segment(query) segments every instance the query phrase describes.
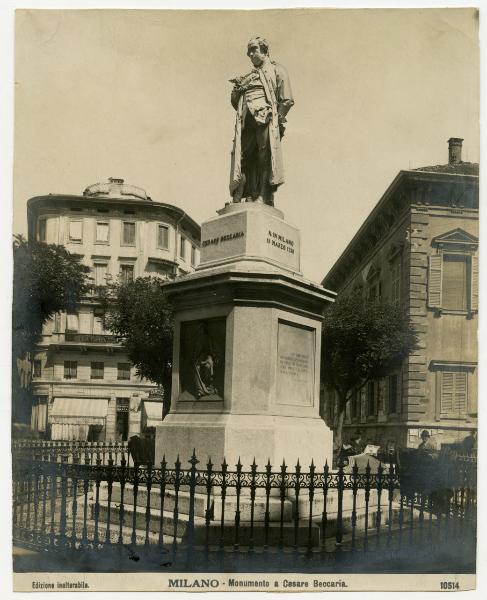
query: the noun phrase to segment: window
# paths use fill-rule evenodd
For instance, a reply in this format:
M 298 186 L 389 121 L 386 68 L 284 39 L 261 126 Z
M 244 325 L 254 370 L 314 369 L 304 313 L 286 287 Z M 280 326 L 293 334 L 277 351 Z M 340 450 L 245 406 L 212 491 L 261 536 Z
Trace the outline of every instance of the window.
M 60 313 L 59 312 L 54 315 L 54 332 L 57 333 L 61 332 L 61 320 L 62 318 Z
M 354 391 L 351 398 L 350 403 L 351 420 L 355 420 L 360 417 L 360 393 L 356 391 Z
M 107 276 L 107 263 L 95 263 L 94 268 L 94 277 L 96 286 L 105 286 L 107 281 L 106 282 Z
M 128 283 L 133 282 L 134 278 L 134 265 L 130 264 L 122 264 L 121 267 L 120 274 L 122 282 L 123 283 Z
M 69 225 L 69 242 L 82 242 L 82 220 L 70 220 Z
M 47 225 L 46 219 L 40 219 L 38 222 L 38 241 L 42 242 L 46 242 L 46 233 L 47 229 L 46 225 Z
M 136 226 L 135 222 L 131 222 L 125 221 L 122 228 L 122 244 L 127 246 L 135 246 L 135 240 Z
M 67 314 L 66 323 L 66 332 L 71 333 L 77 333 L 79 330 L 79 321 L 78 314 L 76 313 L 69 313 Z
M 400 394 L 399 377 L 396 373 L 388 377 L 388 410 L 389 414 L 393 414 L 398 412 Z
M 169 229 L 167 226 L 163 225 L 158 225 L 157 240 L 157 247 L 163 249 L 168 249 L 169 245 Z
M 467 396 L 468 392 L 467 377 L 467 370 L 460 371 L 446 370 L 441 372 L 440 408 L 441 415 L 446 415 L 465 416 L 467 409 Z
M 196 248 L 193 244 L 191 247 L 191 264 L 192 266 L 196 266 Z
M 367 297 L 369 301 L 374 302 L 380 302 L 382 294 L 382 288 L 380 276 L 381 276 L 381 270 L 373 265 L 372 264 L 367 275 Z
M 436 248 L 436 253 L 431 254 L 428 258 L 428 306 L 439 311 L 470 313 L 478 310 L 478 258 L 476 254 L 478 246 L 478 238 L 458 228 L 434 239 L 432 243 Z
M 118 363 L 117 366 L 117 380 L 130 380 L 131 363 Z
M 442 308 L 445 309 L 467 311 L 470 282 L 469 268 L 470 257 L 453 254 L 443 256 L 442 293 Z
M 375 382 L 371 381 L 373 382 L 368 382 L 367 387 L 367 416 L 375 416 L 377 413 L 377 408 L 376 387 Z
M 399 304 L 400 300 L 400 290 L 401 266 L 400 259 L 396 258 L 391 264 L 391 301 L 396 304 Z
M 429 256 L 428 291 L 428 306 L 443 310 L 465 312 L 478 310 L 478 258 L 473 255 L 447 253 Z
M 103 379 L 104 377 L 104 363 L 102 362 L 91 362 L 91 379 Z
M 94 313 L 93 322 L 93 334 L 104 334 L 104 311 L 101 309 L 95 309 Z
M 43 361 L 35 359 L 33 363 L 33 377 L 36 378 L 40 378 L 42 374 L 42 362 Z
M 186 240 L 182 235 L 180 238 L 180 248 L 179 255 L 184 261 L 186 258 Z
M 109 240 L 109 221 L 96 221 L 96 227 L 95 242 L 97 243 L 108 244 Z
M 77 361 L 64 361 L 64 378 L 67 379 L 76 379 L 77 377 Z

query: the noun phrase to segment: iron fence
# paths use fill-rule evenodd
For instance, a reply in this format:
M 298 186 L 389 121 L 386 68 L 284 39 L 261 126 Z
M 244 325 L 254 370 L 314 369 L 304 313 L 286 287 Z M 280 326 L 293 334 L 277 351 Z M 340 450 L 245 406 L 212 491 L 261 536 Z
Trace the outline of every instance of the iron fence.
M 297 567 L 324 570 L 342 557 L 374 556 L 382 562 L 422 549 L 428 551 L 428 561 L 435 552 L 448 551 L 452 538 L 470 562 L 475 560 L 476 466 L 474 461 L 451 461 L 447 466 L 433 465 L 435 476 L 425 487 L 424 468 L 420 477 L 394 464 L 380 465 L 373 473 L 370 464 L 361 470 L 355 465 L 333 471 L 326 465 L 319 470 L 312 463 L 305 471 L 298 463 L 292 470 L 284 463 L 275 471 L 269 462 L 262 470 L 254 463 L 245 471 L 240 461 L 232 469 L 225 461 L 217 470 L 211 461 L 202 467 L 194 454 L 185 469 L 179 459 L 171 466 L 164 459 L 158 467 L 127 464 L 126 449 L 121 449 L 119 465 L 112 454 L 103 465 L 100 456 L 93 464 L 88 461 L 59 461 L 57 456 L 42 451 L 33 454 L 18 446 L 13 456 L 13 535 L 15 543 L 55 553 L 101 557 L 120 549 L 134 561 L 141 555 L 154 557 L 159 568 L 178 570 L 199 570 L 255 568 L 255 557 L 259 568 L 290 571 Z
M 110 461 L 115 465 L 120 465 L 123 457 L 126 465 L 130 464 L 130 454 L 128 450 L 128 442 L 124 441 L 116 442 L 104 441 L 96 442 L 68 440 L 57 441 L 39 440 L 15 440 L 12 444 L 12 450 L 14 457 L 35 460 L 55 462 L 95 464 L 108 465 Z

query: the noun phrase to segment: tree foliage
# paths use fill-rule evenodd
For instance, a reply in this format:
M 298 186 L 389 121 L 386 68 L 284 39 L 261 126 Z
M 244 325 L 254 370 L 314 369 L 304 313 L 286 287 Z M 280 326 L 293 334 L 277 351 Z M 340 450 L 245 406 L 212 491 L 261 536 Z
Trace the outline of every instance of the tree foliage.
M 119 337 L 127 350 L 129 358 L 136 368 L 138 375 L 164 387 L 165 399 L 170 397 L 172 362 L 173 317 L 172 310 L 166 298 L 160 279 L 154 277 L 146 276 L 127 283 L 119 282 L 112 284 L 106 300 L 106 311 L 105 324 L 106 328 Z
M 81 263 L 81 257 L 70 253 L 62 246 L 47 244 L 35 241 L 27 241 L 21 236 L 15 236 L 13 246 L 14 273 L 13 277 L 12 326 L 12 417 L 14 422 L 27 422 L 30 418 L 30 391 L 21 380 L 18 367 L 25 371 L 44 325 L 58 311 L 76 310 L 77 305 L 90 286 L 88 275 L 90 269 Z
M 392 303 L 377 303 L 365 300 L 360 293 L 349 296 L 339 297 L 336 302 L 327 309 L 323 321 L 321 365 L 322 382 L 328 387 L 336 391 L 338 398 L 338 420 L 336 436 L 337 446 L 341 446 L 342 429 L 346 406 L 354 394 L 362 389 L 368 382 L 385 376 L 407 356 L 415 347 L 417 338 L 404 308 Z
M 35 241 L 27 241 L 21 236 L 15 236 L 13 247 L 14 270 L 13 277 L 13 299 L 12 316 L 14 357 L 24 356 L 26 352 L 32 352 L 44 324 L 58 311 L 75 310 L 82 296 L 88 290 L 90 283 L 88 278 L 89 268 L 81 263 L 81 257 L 68 252 L 63 246 L 47 244 Z

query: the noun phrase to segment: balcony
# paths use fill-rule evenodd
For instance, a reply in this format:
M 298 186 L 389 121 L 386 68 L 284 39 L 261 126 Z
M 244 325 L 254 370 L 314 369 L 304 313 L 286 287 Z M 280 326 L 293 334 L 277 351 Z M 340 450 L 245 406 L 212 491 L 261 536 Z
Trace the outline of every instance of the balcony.
M 122 348 L 117 336 L 108 334 L 99 334 L 87 333 L 68 332 L 64 333 L 54 333 L 50 335 L 42 336 L 40 343 L 41 346 L 48 346 L 60 349 L 63 348 L 80 349 L 84 350 L 93 349 L 108 351 Z
M 64 341 L 69 342 L 82 343 L 87 344 L 117 344 L 117 337 L 113 335 L 107 334 L 95 334 L 73 333 L 64 333 Z M 63 334 L 57 334 L 61 336 Z

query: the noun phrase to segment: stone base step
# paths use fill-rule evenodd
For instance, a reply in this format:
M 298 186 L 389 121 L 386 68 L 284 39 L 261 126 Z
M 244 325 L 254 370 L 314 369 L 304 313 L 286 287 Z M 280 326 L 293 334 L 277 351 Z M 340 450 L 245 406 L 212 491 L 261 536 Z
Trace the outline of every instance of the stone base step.
M 205 519 L 208 503 L 207 493 L 197 492 L 194 495 L 194 515 Z M 242 493 L 240 497 L 240 522 L 251 521 L 251 501 L 248 493 Z M 254 500 L 254 521 L 264 521 L 266 508 L 266 497 L 259 493 Z M 189 514 L 190 504 L 190 492 L 185 490 L 178 490 L 178 514 Z M 269 500 L 269 517 L 271 522 L 279 522 L 281 518 L 281 503 L 279 499 L 271 496 Z M 222 512 L 222 502 L 220 496 L 211 494 L 209 508 L 212 518 L 220 520 Z M 237 495 L 228 493 L 225 500 L 225 513 L 229 518 L 233 518 L 237 509 Z M 174 489 L 165 489 L 163 510 L 173 512 L 176 504 L 176 494 Z M 160 487 L 152 487 L 150 494 L 150 510 L 161 510 L 161 498 Z M 125 508 L 134 506 L 134 494 L 133 485 L 127 483 L 124 488 L 123 501 Z M 137 508 L 142 507 L 145 511 L 148 501 L 148 490 L 144 487 L 137 490 Z M 122 502 L 122 491 L 119 483 L 113 483 L 112 487 L 111 502 L 118 505 Z M 290 521 L 292 517 L 292 503 L 289 499 L 283 502 L 283 521 Z M 108 486 L 105 482 L 100 485 L 100 501 L 108 501 Z
M 235 519 L 225 520 L 222 528 L 220 520 L 211 520 L 207 528 L 205 519 L 195 516 L 194 522 L 193 544 L 230 544 L 249 545 L 252 539 L 255 545 L 264 545 L 267 537 L 267 544 L 275 546 L 282 541 L 285 546 L 291 546 L 295 543 L 296 529 L 293 521 L 284 522 L 281 529 L 280 523 L 270 522 L 267 531 L 263 521 L 255 522 L 252 529 L 249 522 L 240 522 L 238 530 L 238 541 L 236 537 Z M 188 539 L 190 519 L 188 515 L 181 513 L 175 515 L 173 511 L 162 511 L 162 528 L 165 544 L 171 543 L 175 535 L 184 542 Z M 298 520 L 297 534 L 298 546 L 306 545 L 310 538 L 312 547 L 318 546 L 322 538 L 322 518 L 313 518 L 309 529 L 309 519 Z M 124 507 L 124 527 L 131 529 L 135 520 L 135 529 L 141 532 L 146 530 L 147 517 L 145 508 L 137 506 L 134 513 L 133 507 Z M 107 501 L 101 500 L 99 504 L 99 523 L 106 523 L 110 514 L 110 521 L 114 527 L 119 527 L 119 506 L 111 503 L 109 510 Z M 366 528 L 371 532 L 376 531 L 377 510 L 370 510 L 367 520 L 365 514 L 356 514 L 355 532 L 359 534 Z M 150 535 L 158 538 L 161 519 L 159 509 L 151 510 L 149 524 Z M 336 514 L 330 514 L 326 520 L 325 538 L 335 537 L 338 527 Z M 350 511 L 348 514 L 342 514 L 342 535 L 349 535 L 352 531 L 352 515 Z M 381 528 L 386 528 L 388 524 L 389 510 L 381 512 Z M 397 525 L 399 510 L 396 506 L 392 512 L 392 523 Z M 94 508 L 92 504 L 92 517 L 94 516 Z M 404 524 L 408 515 L 404 515 Z

